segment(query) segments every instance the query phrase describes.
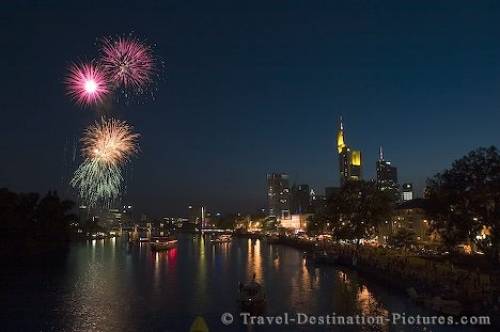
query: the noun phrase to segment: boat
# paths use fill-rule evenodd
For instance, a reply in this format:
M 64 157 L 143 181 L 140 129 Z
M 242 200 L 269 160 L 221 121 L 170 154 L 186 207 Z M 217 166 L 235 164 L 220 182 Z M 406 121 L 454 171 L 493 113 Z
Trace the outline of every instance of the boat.
M 171 238 L 167 240 L 157 240 L 155 241 L 150 243 L 151 250 L 154 251 L 163 251 L 171 249 L 177 246 L 178 240 L 174 238 Z
M 255 281 L 255 275 L 254 273 L 252 281 L 245 283 L 239 283 L 239 302 L 241 310 L 245 312 L 256 313 L 261 313 L 264 311 L 266 303 L 266 298 L 264 290 L 261 284 Z
M 168 241 L 168 240 L 172 239 L 172 236 L 152 236 L 150 240 L 150 242 L 155 242 L 160 241 L 160 242 L 164 241 Z
M 220 243 L 226 243 L 231 242 L 232 238 L 231 235 L 220 235 L 210 240 L 211 242 L 215 244 Z

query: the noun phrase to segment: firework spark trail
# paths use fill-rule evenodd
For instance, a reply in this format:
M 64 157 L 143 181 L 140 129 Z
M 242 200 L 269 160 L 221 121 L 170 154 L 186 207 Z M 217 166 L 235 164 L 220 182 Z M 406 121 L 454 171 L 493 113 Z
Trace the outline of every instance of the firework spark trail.
M 91 105 L 101 103 L 106 95 L 110 92 L 108 88 L 108 82 L 104 73 L 98 67 L 91 63 L 89 64 L 82 63 L 78 64 L 75 64 L 71 66 L 69 73 L 65 80 L 67 88 L 67 93 L 74 99 L 76 103 L 84 105 Z
M 86 201 L 89 206 L 95 206 L 100 201 L 106 203 L 108 203 L 119 196 L 121 186 L 123 179 L 120 168 L 116 165 L 107 163 L 94 159 L 85 159 L 76 171 L 70 183 L 74 188 L 78 188 L 80 197 L 82 200 Z
M 85 158 L 84 162 L 80 166 L 76 171 L 73 178 L 70 183 L 74 188 L 78 188 L 80 196 L 88 205 L 93 206 L 98 202 L 103 202 L 108 203 L 119 196 L 123 180 L 121 167 L 138 151 L 137 142 L 140 135 L 133 132 L 133 128 L 123 121 L 112 119 L 107 120 L 102 117 L 100 121 L 97 121 L 86 129 L 82 140 L 82 153 Z
M 95 105 L 104 102 L 107 97 L 119 91 L 128 99 L 129 91 L 138 95 L 154 89 L 154 76 L 159 73 L 163 63 L 154 57 L 152 48 L 138 39 L 130 37 L 106 38 L 101 41 L 99 60 L 95 62 L 74 64 L 70 69 L 65 81 L 68 94 L 80 105 Z M 112 119 L 107 120 L 102 118 L 86 129 L 82 138 L 82 154 L 85 159 L 75 172 L 70 184 L 79 190 L 80 197 L 92 206 L 100 202 L 110 202 L 119 196 L 123 181 L 122 168 L 129 159 L 138 152 L 137 142 L 140 135 L 133 132 L 133 128 L 123 121 Z
M 86 129 L 82 140 L 82 153 L 85 158 L 94 159 L 107 163 L 118 164 L 128 161 L 130 157 L 138 152 L 137 141 L 140 135 L 133 132 L 133 128 L 124 121 L 113 119 L 108 120 L 101 118 L 100 122 L 97 121 Z
M 109 80 L 126 89 L 129 88 L 135 89 L 136 93 L 142 93 L 147 85 L 152 82 L 152 76 L 155 71 L 155 60 L 150 46 L 147 45 L 134 38 L 120 37 L 116 39 L 108 38 L 103 39 L 101 49 L 101 57 L 100 62 Z

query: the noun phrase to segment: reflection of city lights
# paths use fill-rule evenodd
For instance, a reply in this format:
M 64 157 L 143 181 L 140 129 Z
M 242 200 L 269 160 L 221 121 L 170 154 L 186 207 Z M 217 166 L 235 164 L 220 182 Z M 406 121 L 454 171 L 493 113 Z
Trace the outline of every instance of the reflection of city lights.
M 169 249 L 165 254 L 164 252 L 164 258 L 168 263 L 168 265 L 169 267 L 174 266 L 176 265 L 177 257 L 177 248 L 171 248 L 173 249 Z
M 381 307 L 380 303 L 376 300 L 373 294 L 369 290 L 366 286 L 362 285 L 358 290 L 357 295 L 357 301 L 362 314 L 366 316 L 381 316 L 388 317 L 389 314 L 387 310 Z M 383 330 L 388 331 L 388 325 L 382 326 Z
M 351 281 L 347 274 L 346 273 L 342 271 L 338 271 L 338 277 L 343 281 L 346 286 L 350 286 L 351 282 Z
M 273 260 L 273 265 L 276 270 L 278 270 L 280 265 L 280 261 L 279 256 L 275 256 Z

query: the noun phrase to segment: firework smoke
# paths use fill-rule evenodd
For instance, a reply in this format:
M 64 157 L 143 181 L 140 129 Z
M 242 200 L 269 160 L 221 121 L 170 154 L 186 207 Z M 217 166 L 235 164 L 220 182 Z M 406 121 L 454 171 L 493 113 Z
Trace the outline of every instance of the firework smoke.
M 87 64 L 79 63 L 81 64 L 74 64 L 70 69 L 68 76 L 66 77 L 67 93 L 74 99 L 76 103 L 84 105 L 93 105 L 102 102 L 104 97 L 109 93 L 108 84 L 105 74 L 97 67 L 93 63 Z

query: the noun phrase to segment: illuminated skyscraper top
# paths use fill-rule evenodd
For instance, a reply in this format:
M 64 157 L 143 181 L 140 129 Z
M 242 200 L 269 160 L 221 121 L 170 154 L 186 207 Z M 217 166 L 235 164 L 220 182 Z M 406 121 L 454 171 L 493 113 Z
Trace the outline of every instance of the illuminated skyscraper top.
M 340 116 L 340 121 L 339 130 L 337 134 L 337 143 L 338 153 L 340 154 L 344 148 L 345 146 L 346 148 L 344 137 L 343 125 L 342 116 Z
M 337 135 L 337 147 L 339 159 L 340 185 L 343 185 L 346 181 L 351 180 L 357 180 L 361 179 L 361 167 L 362 163 L 361 152 L 358 150 L 351 150 L 345 142 L 344 133 L 344 129 L 343 120 L 340 116 L 339 129 Z

